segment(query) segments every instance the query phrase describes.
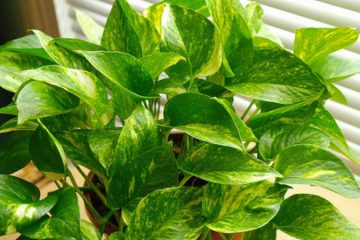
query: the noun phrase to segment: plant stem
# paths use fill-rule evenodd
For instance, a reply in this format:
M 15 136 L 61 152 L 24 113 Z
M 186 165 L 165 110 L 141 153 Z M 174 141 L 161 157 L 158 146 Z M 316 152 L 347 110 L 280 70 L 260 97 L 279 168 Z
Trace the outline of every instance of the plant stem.
M 252 100 L 246 109 L 241 117 L 241 118 L 243 121 L 251 109 L 254 104 L 255 104 L 255 100 Z
M 59 189 L 63 188 L 62 187 L 58 181 L 54 181 L 54 183 L 57 187 Z
M 184 186 L 188 180 L 193 176 L 189 175 L 186 175 L 188 176 L 184 176 L 184 177 L 181 181 L 178 186 Z
M 98 188 L 88 177 L 77 164 L 73 162 L 74 167 L 75 167 L 85 180 L 89 186 L 96 194 L 103 203 L 106 207 L 107 205 L 107 200 L 103 193 L 98 189 Z
M 207 228 L 202 234 L 200 240 L 205 240 L 208 235 L 210 232 L 209 228 L 208 230 Z
M 227 240 L 227 237 L 222 233 L 217 233 L 222 240 Z
M 120 215 L 116 210 L 114 213 L 114 215 L 118 223 L 119 227 L 119 231 L 122 232 L 123 232 L 124 227 L 124 223 L 121 216 Z
M 78 186 L 74 177 L 69 169 L 68 170 L 68 175 L 75 191 L 77 192 L 84 201 L 87 206 L 91 212 L 92 214 L 98 222 L 101 222 L 102 217 L 95 209 L 92 205 L 91 203 L 82 192 Z

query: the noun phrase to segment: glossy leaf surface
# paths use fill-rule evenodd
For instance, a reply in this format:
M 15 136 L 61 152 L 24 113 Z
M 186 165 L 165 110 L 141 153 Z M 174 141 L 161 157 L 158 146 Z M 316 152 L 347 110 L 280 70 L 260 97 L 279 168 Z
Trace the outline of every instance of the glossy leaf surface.
M 165 145 L 165 146 L 154 148 L 140 155 L 131 161 L 128 161 L 119 166 L 119 170 L 115 173 L 110 182 L 108 198 L 109 205 L 113 208 L 119 208 L 123 207 L 131 201 L 138 200 L 155 190 L 177 185 L 178 181 L 178 171 L 176 165 L 176 161 L 173 155 L 171 145 Z
M 170 67 L 182 60 L 186 60 L 182 56 L 174 53 L 160 52 L 162 53 L 155 53 L 144 57 L 140 59 L 143 64 L 148 71 L 151 75 L 153 79 L 155 79 L 163 72 Z
M 341 159 L 321 148 L 310 145 L 296 145 L 282 151 L 276 158 L 274 168 L 282 174 L 283 174 L 284 178 L 279 179 L 278 182 L 286 184 L 302 184 L 313 185 L 323 187 L 349 198 L 356 198 L 360 197 L 360 187 L 357 181 L 350 171 L 342 161 Z
M 348 27 L 339 27 L 335 28 L 308 28 L 298 29 L 296 32 L 294 46 L 294 54 L 298 56 L 305 62 L 311 65 L 321 58 L 331 53 L 346 47 L 352 44 L 356 41 L 358 37 L 358 33 L 354 28 Z
M 274 48 L 256 48 L 254 54 L 254 64 L 246 71 L 241 75 L 232 80 L 226 87 L 230 90 L 244 96 L 259 100 L 284 104 L 292 104 L 306 100 L 318 94 L 324 89 L 324 87 L 318 76 L 314 74 L 310 68 L 298 58 L 285 50 Z
M 88 39 L 92 42 L 97 43 L 95 44 L 100 44 L 104 28 L 98 24 L 95 20 L 85 13 L 79 10 L 76 10 L 76 18 L 83 32 L 87 38 Z
M 271 182 L 265 181 L 264 182 L 254 183 L 246 185 L 232 185 L 208 184 L 204 192 L 202 207 L 207 220 L 206 226 L 215 231 L 226 233 L 233 233 L 247 231 L 259 228 L 266 224 L 276 215 L 280 208 L 286 189 L 287 188 L 277 185 L 273 185 Z
M 216 73 L 220 66 L 221 62 L 221 58 L 220 37 L 218 32 L 210 21 L 206 17 L 191 10 L 172 5 L 167 5 L 164 10 L 162 17 L 162 37 L 163 49 L 168 52 L 173 52 L 181 55 L 187 59 L 187 63 L 182 63 L 176 66 L 169 71 L 170 76 L 173 74 L 181 79 L 186 80 L 200 76 L 207 76 Z M 192 30 L 194 23 L 197 23 L 197 32 L 195 35 Z
M 236 0 L 207 0 L 207 2 L 211 16 L 220 33 L 223 50 L 223 64 L 228 71 L 232 74 L 238 75 L 245 71 L 252 63 L 253 57 L 253 44 L 251 34 L 245 19 L 244 12 L 240 2 Z
M 294 195 L 285 200 L 281 207 L 281 209 L 275 220 L 276 227 L 280 230 L 290 235 L 299 239 L 315 239 L 324 240 L 333 238 L 337 238 L 347 240 L 360 239 L 360 229 L 348 220 L 328 201 L 318 196 L 305 194 L 297 194 L 299 195 Z
M 237 127 L 232 118 L 224 107 L 217 101 L 205 95 L 192 93 L 184 93 L 174 97 L 166 104 L 164 112 L 164 118 L 167 125 L 185 132 L 186 133 L 195 138 L 211 143 L 236 148 L 242 150 L 243 148 L 241 140 L 242 138 Z
M 180 169 L 189 174 L 205 180 L 209 182 L 224 184 L 233 184 L 237 185 L 261 181 L 279 176 L 281 176 L 274 170 L 261 161 L 255 158 L 249 154 L 245 154 L 235 149 L 216 145 L 205 144 L 197 147 L 193 148 L 191 152 L 188 152 L 178 165 Z
M 200 234 L 203 227 L 203 223 L 204 219 L 201 215 L 201 199 L 202 191 L 196 188 L 179 187 L 181 188 L 169 188 L 153 192 L 143 199 L 139 204 L 129 224 L 126 236 L 126 240 L 139 239 L 149 239 L 166 240 L 171 239 L 196 240 Z

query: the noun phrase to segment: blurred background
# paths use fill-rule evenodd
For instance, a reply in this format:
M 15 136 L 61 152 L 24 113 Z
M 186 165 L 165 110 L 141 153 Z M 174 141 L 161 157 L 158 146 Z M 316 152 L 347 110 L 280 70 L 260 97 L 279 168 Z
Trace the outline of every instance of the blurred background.
M 90 15 L 103 26 L 114 0 L 1 0 L 0 17 L 0 44 L 31 33 L 27 29 L 39 29 L 54 37 L 84 38 L 75 18 L 74 8 L 79 9 Z M 351 26 L 360 31 L 360 0 L 303 0 L 299 1 L 291 0 L 258 0 L 264 11 L 264 21 L 274 33 L 278 35 L 287 49 L 292 50 L 296 28 L 314 27 Z M 337 84 L 347 100 L 347 105 L 328 100 L 327 107 L 336 118 L 350 145 L 360 155 L 360 75 L 358 74 Z M 335 195 L 323 189 L 298 187 L 292 192 L 302 192 L 311 191 L 315 194 L 319 194 L 328 198 L 347 216 L 360 226 L 360 200 L 349 200 Z M 354 45 L 345 50 L 337 52 L 338 56 L 349 59 L 360 59 L 360 41 L 358 40 Z M 129 0 L 136 10 L 140 12 L 158 0 Z M 0 106 L 6 105 L 11 101 L 12 95 L 0 88 Z M 236 107 L 240 111 L 246 108 L 249 100 L 238 96 L 236 100 Z M 360 175 L 360 168 L 347 162 L 354 172 Z M 6 120 L 6 116 L 0 116 L 0 124 Z M 292 239 L 280 234 L 279 239 Z M 244 5 L 251 1 L 240 0 Z

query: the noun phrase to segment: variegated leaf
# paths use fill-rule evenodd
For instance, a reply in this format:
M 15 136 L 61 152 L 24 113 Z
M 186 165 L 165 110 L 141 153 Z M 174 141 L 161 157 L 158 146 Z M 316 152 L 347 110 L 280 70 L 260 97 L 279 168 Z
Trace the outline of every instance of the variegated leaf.
M 261 136 L 259 144 L 259 152 L 262 157 L 267 160 L 273 159 L 283 150 L 294 145 L 299 144 L 311 144 L 326 148 L 330 145 L 330 140 L 328 136 L 319 130 L 314 128 L 305 126 L 297 125 L 293 126 L 291 125 L 289 126 L 283 126 L 275 127 L 270 129 Z
M 306 194 L 298 194 L 290 197 L 284 201 L 279 212 L 274 221 L 276 228 L 290 235 L 299 239 L 314 239 L 321 240 L 336 239 L 349 240 L 360 239 L 360 228 L 353 224 L 347 219 L 328 201 L 318 196 Z
M 356 198 L 360 197 L 360 188 L 359 184 L 351 172 L 346 166 L 341 159 L 321 148 L 311 145 L 295 145 L 282 151 L 275 160 L 274 168 L 281 173 L 285 177 L 278 180 L 279 183 L 290 184 L 300 184 L 313 185 L 323 187 L 333 191 L 347 198 Z
M 249 131 L 239 133 L 238 125 L 234 123 L 232 117 L 226 109 L 216 100 L 202 94 L 190 93 L 184 93 L 176 96 L 169 100 L 165 107 L 164 114 L 164 119 L 167 126 L 178 129 L 195 138 L 211 143 L 236 148 L 240 150 L 244 150 L 242 143 L 242 134 L 244 133 L 244 138 Z
M 80 223 L 81 236 L 81 240 L 101 240 L 101 236 L 97 228 L 92 224 L 84 220 L 81 220 Z
M 25 226 L 37 221 L 47 214 L 55 205 L 59 196 L 58 194 L 51 194 L 46 198 L 42 200 L 39 200 L 40 196 L 40 192 L 36 186 L 19 178 L 8 175 L 0 175 L 0 236 L 17 232 L 22 226 Z
M 292 104 L 304 101 L 317 95 L 325 89 L 325 87 L 318 76 L 312 72 L 311 68 L 308 66 L 298 58 L 285 50 L 277 48 L 256 48 L 254 54 L 254 61 L 252 66 L 241 75 L 231 80 L 226 86 L 226 88 L 235 93 L 258 100 L 283 104 Z
M 81 70 L 66 68 L 59 66 L 48 66 L 37 69 L 25 71 L 21 74 L 28 79 L 45 82 L 52 85 L 59 87 L 73 94 L 81 99 L 91 106 L 97 113 L 99 117 L 106 113 L 111 111 L 111 109 L 108 105 L 108 102 L 106 90 L 103 84 L 96 76 L 89 72 Z
M 46 117 L 60 115 L 71 111 L 79 105 L 79 99 L 61 88 L 54 86 L 48 85 L 47 83 L 35 81 L 31 81 L 24 84 L 20 90 L 17 94 L 16 99 L 16 104 L 18 111 L 18 123 L 22 124 L 29 120 Z
M 262 181 L 268 179 L 281 176 L 273 169 L 261 161 L 248 154 L 244 154 L 238 150 L 232 148 L 208 144 L 203 144 L 194 148 L 184 156 L 178 164 L 181 170 L 189 174 L 205 180 L 211 182 L 223 184 L 233 184 L 237 185 L 241 184 L 245 184 Z
M 189 9 L 187 9 L 174 5 L 166 5 L 162 17 L 162 42 L 163 50 L 169 52 L 173 52 L 181 55 L 186 58 L 187 62 L 181 62 L 175 66 L 169 69 L 168 74 L 174 77 L 175 80 L 184 81 L 202 76 L 208 76 L 216 73 L 220 66 L 222 53 L 220 45 L 220 37 L 219 33 L 212 23 L 204 16 Z M 197 23 L 197 33 L 194 35 L 192 29 L 195 22 Z
M 139 156 L 145 152 L 153 148 L 157 147 L 161 145 L 160 137 L 160 133 L 158 129 L 157 123 L 149 110 L 142 106 L 138 106 L 132 114 L 126 121 L 124 127 L 121 131 L 113 157 L 111 167 L 107 170 L 110 170 L 111 176 L 120 169 L 122 165 L 131 163 Z
M 96 44 L 100 44 L 104 29 L 101 25 L 98 24 L 95 20 L 85 13 L 79 10 L 75 10 L 76 14 L 76 18 L 84 34 L 90 41 L 95 43 Z
M 204 222 L 204 218 L 201 214 L 201 200 L 202 192 L 199 188 L 177 187 L 158 190 L 146 196 L 139 204 L 129 224 L 126 236 L 126 240 L 141 239 L 147 239 L 166 240 L 171 239 L 194 240 L 200 235 Z
M 32 160 L 37 167 L 47 178 L 56 180 L 62 178 L 66 172 L 67 168 L 67 162 L 64 150 L 60 143 L 55 137 L 46 127 L 40 120 L 38 120 L 39 124 L 38 128 L 34 132 L 30 140 L 29 147 Z
M 137 13 L 126 0 L 116 0 L 114 4 L 107 20 L 101 42 L 102 46 L 109 50 L 125 52 L 137 57 L 144 56 L 159 51 L 160 42 L 160 38 L 154 26 L 145 18 Z
M 319 105 L 311 121 L 310 126 L 317 129 L 321 131 L 325 134 L 330 138 L 331 146 L 332 147 L 337 150 L 343 154 L 348 158 L 359 165 L 360 165 L 360 156 L 356 153 L 349 147 L 343 134 L 341 130 L 338 126 L 333 116 L 321 105 Z
M 22 234 L 30 238 L 35 239 L 81 239 L 80 222 L 80 212 L 76 192 L 71 188 L 58 190 L 60 195 L 58 201 L 54 207 L 50 212 L 51 216 L 45 216 L 38 221 L 28 225 L 22 226 L 19 231 Z
M 245 11 L 238 0 L 207 0 L 207 2 L 211 16 L 220 33 L 223 51 L 223 64 L 227 72 L 228 77 L 231 77 L 235 75 L 239 75 L 247 69 L 252 64 L 253 56 L 253 46 L 252 37 L 245 19 Z
M 203 212 L 207 218 L 206 223 L 207 227 L 215 231 L 226 233 L 233 233 L 247 231 L 259 228 L 267 224 L 278 212 L 287 188 L 272 183 L 268 181 L 262 182 L 243 185 L 225 185 L 209 183 L 205 189 L 202 204 Z
M 244 233 L 241 240 L 276 240 L 276 229 L 272 221 L 260 228 L 250 231 Z
M 321 58 L 326 56 L 331 53 L 346 47 L 352 44 L 356 41 L 358 37 L 358 33 L 354 28 L 348 27 L 339 27 L 335 28 L 309 28 L 297 29 L 296 32 L 294 46 L 294 54 L 298 56 L 305 62 L 310 65 L 311 65 Z
M 134 159 L 124 162 L 118 166 L 118 170 L 111 179 L 109 186 L 108 203 L 111 208 L 120 208 L 125 206 L 132 201 L 138 201 L 143 197 L 155 190 L 177 185 L 179 177 L 175 159 L 172 152 L 172 146 L 168 145 L 163 145 L 165 146 L 157 147 L 145 152 Z

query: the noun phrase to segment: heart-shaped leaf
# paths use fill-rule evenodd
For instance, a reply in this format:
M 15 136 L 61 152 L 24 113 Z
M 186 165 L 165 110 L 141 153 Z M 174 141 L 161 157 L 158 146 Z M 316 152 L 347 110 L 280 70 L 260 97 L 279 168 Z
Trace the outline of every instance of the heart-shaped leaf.
M 100 116 L 105 113 L 111 111 L 110 107 L 108 106 L 108 102 L 106 90 L 103 84 L 96 76 L 89 72 L 81 70 L 77 70 L 63 67 L 59 66 L 48 66 L 37 69 L 25 71 L 23 74 L 26 78 L 47 83 L 61 88 L 73 94 L 81 99 L 91 106 L 98 114 Z
M 267 160 L 274 159 L 278 153 L 287 148 L 293 145 L 300 144 L 311 144 L 326 148 L 330 145 L 330 140 L 328 136 L 319 130 L 311 127 L 297 125 L 293 126 L 292 125 L 288 126 L 281 126 L 270 129 L 261 136 L 259 144 L 259 152 L 262 157 Z
M 55 205 L 58 199 L 58 194 L 51 194 L 46 198 L 39 201 L 40 193 L 37 187 L 32 184 L 14 176 L 6 175 L 0 175 L 0 235 L 10 234 L 16 232 L 23 226 L 25 226 L 37 221 L 48 213 Z
M 244 13 L 245 13 L 243 8 L 238 0 L 207 0 L 208 5 L 212 19 L 219 30 L 221 37 L 223 52 L 223 64 L 228 73 L 229 77 L 231 76 L 238 75 L 243 72 L 252 64 L 253 56 L 253 46 L 252 37 L 245 19 Z
M 125 52 L 137 57 L 144 56 L 159 51 L 160 38 L 156 30 L 150 22 L 145 18 L 137 13 L 126 0 L 116 0 L 114 4 L 107 20 L 101 42 L 101 45 L 108 50 Z
M 67 162 L 65 154 L 63 148 L 59 142 L 40 120 L 38 120 L 39 124 L 38 128 L 36 130 L 31 137 L 29 145 L 30 149 L 30 153 L 33 161 L 37 167 L 47 178 L 52 179 L 58 179 L 62 178 L 66 171 L 67 167 Z
M 209 183 L 205 189 L 202 204 L 203 211 L 207 219 L 206 226 L 215 231 L 226 233 L 231 233 L 247 231 L 259 228 L 268 223 L 277 213 L 283 200 L 287 188 L 272 183 L 267 181 L 262 182 L 243 185 L 225 185 Z
M 280 230 L 290 235 L 299 239 L 317 239 L 321 240 L 332 239 L 337 239 L 352 240 L 360 238 L 360 229 L 348 220 L 328 201 L 318 196 L 306 194 L 298 194 L 292 196 L 285 200 L 274 222 L 276 227 Z
M 173 155 L 171 145 L 165 145 L 165 146 L 154 148 L 137 157 L 131 161 L 124 162 L 123 164 L 119 165 L 119 170 L 115 173 L 110 182 L 108 198 L 109 206 L 113 208 L 119 208 L 123 207 L 131 201 L 137 201 L 148 194 L 155 190 L 173 186 L 178 183 L 178 173 L 175 159 Z
M 169 188 L 156 191 L 146 196 L 139 204 L 129 224 L 126 235 L 126 240 L 141 239 L 149 239 L 166 240 L 171 239 L 196 240 L 200 234 L 203 227 L 203 223 L 204 219 L 201 214 L 201 200 L 202 190 L 195 188 L 179 187 L 181 188 Z
M 304 101 L 317 95 L 324 90 L 324 86 L 318 76 L 312 72 L 311 68 L 308 66 L 298 58 L 285 50 L 277 48 L 256 48 L 254 54 L 254 62 L 252 66 L 242 74 L 237 77 L 232 79 L 230 83 L 226 85 L 226 88 L 235 93 L 258 100 L 278 103 L 283 104 L 292 104 Z
M 66 113 L 71 111 L 79 105 L 79 99 L 61 88 L 54 86 L 48 85 L 47 83 L 35 81 L 25 83 L 18 93 L 16 97 L 16 104 L 18 111 L 18 123 L 21 124 L 29 120 L 34 119 L 58 115 Z
M 354 162 L 360 165 L 360 156 L 353 151 L 348 145 L 344 136 L 341 130 L 338 126 L 333 116 L 321 105 L 319 105 L 311 121 L 310 126 L 311 126 L 321 131 L 325 134 L 330 138 L 331 146 L 342 153 L 348 158 Z
M 358 37 L 358 33 L 354 28 L 348 27 L 338 27 L 336 28 L 309 28 L 297 29 L 296 32 L 294 46 L 294 54 L 298 56 L 305 62 L 310 65 L 311 65 L 323 57 L 331 53 L 346 47 L 352 44 L 356 41 Z
M 211 143 L 236 148 L 242 150 L 244 150 L 242 143 L 242 134 L 244 134 L 244 138 L 248 137 L 248 131 L 243 132 L 233 120 L 232 116 L 228 112 L 229 109 L 225 109 L 221 103 L 214 99 L 202 94 L 190 93 L 184 93 L 176 96 L 169 100 L 165 107 L 164 114 L 164 119 L 168 127 L 169 126 L 178 129 L 195 138 Z
M 221 58 L 220 35 L 211 22 L 204 16 L 189 9 L 187 9 L 174 5 L 166 5 L 162 17 L 162 38 L 164 51 L 177 53 L 186 58 L 187 62 L 182 62 L 168 70 L 169 75 L 180 81 L 184 81 L 202 76 L 208 76 L 216 73 L 220 66 L 221 62 Z M 192 28 L 195 21 L 197 24 L 197 34 L 193 34 Z
M 273 223 L 271 222 L 269 222 L 269 223 L 262 227 L 252 231 L 247 232 L 246 231 L 242 237 L 242 240 L 257 240 L 261 239 L 272 240 L 276 240 L 276 228 L 275 228 Z
M 61 194 L 56 205 L 50 210 L 51 216 L 46 216 L 38 221 L 26 226 L 22 227 L 19 231 L 24 235 L 31 238 L 36 239 L 81 239 L 80 222 L 80 212 L 77 197 L 75 192 L 72 188 L 60 189 L 59 191 Z
M 117 144 L 113 157 L 113 161 L 110 169 L 112 174 L 121 169 L 121 165 L 133 163 L 133 160 L 145 152 L 153 148 L 160 146 L 161 142 L 160 139 L 160 135 L 156 121 L 149 110 L 142 106 L 139 106 L 126 121 L 124 127 L 121 132 Z
M 179 163 L 179 168 L 185 172 L 210 182 L 225 184 L 245 184 L 262 181 L 274 177 L 280 176 L 275 170 L 268 166 L 263 162 L 255 158 L 249 154 L 245 154 L 236 149 L 215 145 L 206 144 L 196 147 L 188 153 L 185 156 Z
M 104 29 L 102 26 L 101 26 L 93 19 L 88 15 L 80 10 L 76 10 L 76 18 L 85 36 L 92 42 L 96 44 L 100 44 Z
M 15 131 L 17 132 L 12 132 L 0 135 L 0 174 L 10 174 L 19 170 L 26 166 L 30 162 L 31 158 L 29 151 L 29 142 L 32 132 L 28 131 Z
M 274 168 L 282 174 L 283 174 L 284 178 L 279 179 L 278 182 L 286 184 L 301 184 L 314 185 L 326 188 L 344 196 L 350 198 L 355 198 L 360 197 L 360 186 L 350 171 L 342 161 L 341 159 L 321 148 L 311 145 L 295 145 L 282 151 L 276 158 Z

